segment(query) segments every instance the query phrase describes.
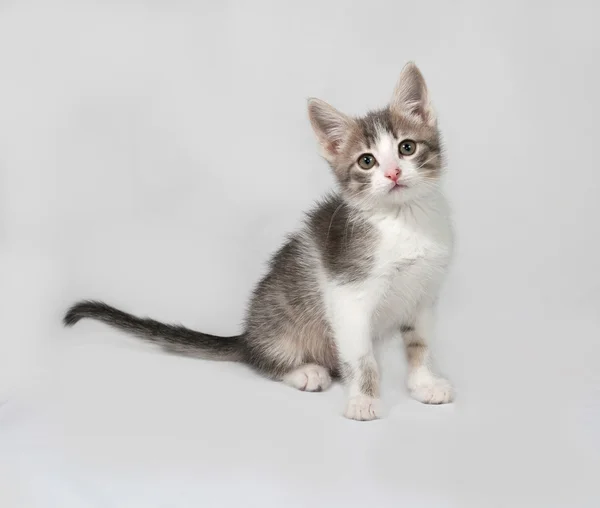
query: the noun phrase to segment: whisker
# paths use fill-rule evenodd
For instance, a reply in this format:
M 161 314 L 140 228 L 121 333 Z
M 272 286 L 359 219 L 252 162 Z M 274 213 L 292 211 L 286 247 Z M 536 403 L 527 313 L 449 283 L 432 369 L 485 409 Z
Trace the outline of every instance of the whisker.
M 417 170 L 421 169 L 424 165 L 436 158 L 438 157 L 438 154 L 435 154 L 424 162 L 419 166 L 415 169 Z
M 339 210 L 345 204 L 343 200 L 338 207 L 336 209 L 332 215 L 329 225 L 327 234 L 326 238 L 326 242 L 328 240 L 330 232 L 334 218 L 336 214 Z

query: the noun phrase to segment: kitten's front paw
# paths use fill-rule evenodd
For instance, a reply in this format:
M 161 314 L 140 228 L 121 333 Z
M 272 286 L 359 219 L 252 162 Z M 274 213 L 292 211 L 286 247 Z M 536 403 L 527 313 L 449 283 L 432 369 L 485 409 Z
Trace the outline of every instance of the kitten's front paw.
M 432 376 L 413 376 L 413 378 L 409 378 L 408 386 L 412 397 L 421 402 L 427 404 L 443 404 L 452 402 L 454 398 L 454 392 L 451 383 L 445 379 Z
M 364 395 L 359 395 L 350 398 L 347 403 L 344 415 L 347 418 L 360 421 L 367 421 L 376 419 L 381 417 L 380 404 L 380 400 Z

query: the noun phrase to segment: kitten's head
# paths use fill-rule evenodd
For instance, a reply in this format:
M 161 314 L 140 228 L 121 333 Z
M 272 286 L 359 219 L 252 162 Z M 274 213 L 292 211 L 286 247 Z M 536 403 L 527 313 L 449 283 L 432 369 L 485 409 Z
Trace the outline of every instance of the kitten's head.
M 384 109 L 370 113 L 360 118 L 353 118 L 342 113 L 320 99 L 310 99 L 308 106 L 310 120 L 321 146 L 323 155 L 332 168 L 345 198 L 361 208 L 372 208 L 398 205 L 425 195 L 437 185 L 442 166 L 440 140 L 435 113 L 430 105 L 427 88 L 423 77 L 414 63 L 408 63 L 403 69 L 389 105 Z

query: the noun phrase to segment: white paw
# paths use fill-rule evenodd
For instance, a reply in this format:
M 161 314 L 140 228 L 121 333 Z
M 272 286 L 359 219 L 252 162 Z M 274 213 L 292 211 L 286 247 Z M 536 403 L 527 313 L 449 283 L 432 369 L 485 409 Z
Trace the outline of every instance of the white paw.
M 408 386 L 413 398 L 425 404 L 443 404 L 452 402 L 454 398 L 454 392 L 451 384 L 445 379 L 428 375 L 414 375 L 409 379 Z
M 352 396 L 348 401 L 344 413 L 345 417 L 353 420 L 366 421 L 373 420 L 381 417 L 380 402 L 379 400 L 365 395 Z
M 283 379 L 284 383 L 303 391 L 316 392 L 322 391 L 328 388 L 332 382 L 331 377 L 327 369 L 321 366 L 312 364 L 306 364 L 286 374 Z

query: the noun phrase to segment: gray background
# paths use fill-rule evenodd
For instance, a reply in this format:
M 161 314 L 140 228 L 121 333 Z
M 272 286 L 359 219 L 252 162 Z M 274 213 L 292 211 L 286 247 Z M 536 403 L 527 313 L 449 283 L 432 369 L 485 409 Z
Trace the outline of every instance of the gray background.
M 600 104 L 600 8 L 598 2 L 402 2 L 187 2 L 4 2 L 0 4 L 0 398 L 0 486 L 5 506 L 215 506 L 599 506 L 594 482 L 600 463 L 600 323 L 598 111 Z M 306 97 L 315 95 L 354 115 L 386 103 L 404 62 L 415 59 L 428 81 L 444 133 L 449 164 L 446 187 L 454 209 L 458 238 L 457 257 L 442 298 L 434 348 L 440 365 L 458 389 L 456 404 L 431 408 L 410 400 L 403 386 L 404 364 L 397 342 L 381 350 L 386 419 L 364 425 L 342 419 L 343 388 L 308 395 L 259 378 L 241 366 L 164 356 L 94 322 L 66 331 L 60 328 L 61 312 L 77 298 L 99 298 L 130 311 L 216 333 L 239 333 L 245 303 L 269 256 L 312 203 L 333 185 L 328 169 L 318 156 L 306 113 Z

